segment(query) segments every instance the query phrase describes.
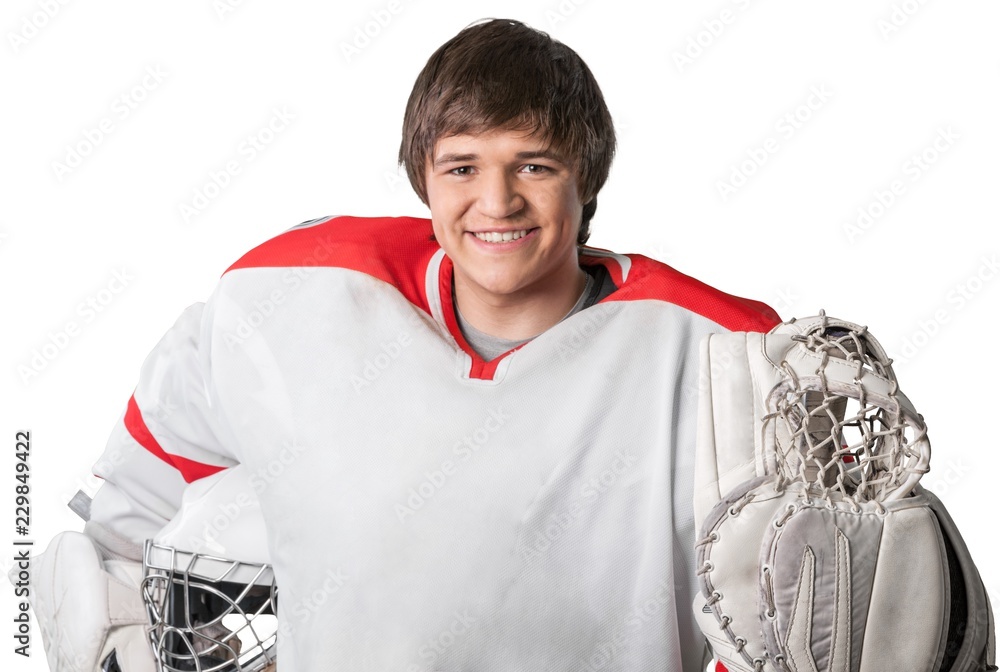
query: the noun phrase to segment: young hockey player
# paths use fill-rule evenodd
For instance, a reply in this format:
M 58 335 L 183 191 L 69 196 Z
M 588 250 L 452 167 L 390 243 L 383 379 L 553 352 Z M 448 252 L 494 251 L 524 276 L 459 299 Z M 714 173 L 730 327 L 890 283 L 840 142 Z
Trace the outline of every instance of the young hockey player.
M 767 331 L 780 320 L 766 305 L 727 295 L 646 257 L 585 246 L 615 148 L 615 131 L 599 87 L 584 62 L 568 47 L 514 20 L 490 20 L 468 27 L 435 51 L 418 77 L 406 108 L 399 158 L 431 218 L 328 217 L 301 224 L 248 252 L 227 270 L 210 298 L 187 309 L 148 357 L 100 465 L 105 483 L 94 499 L 85 532 L 106 557 L 140 559 L 141 547 L 175 515 L 186 485 L 240 463 L 260 504 L 280 598 L 279 668 L 286 670 L 548 670 L 703 670 L 704 642 L 690 613 L 696 591 L 692 497 L 698 345 L 703 335 L 722 331 Z M 93 651 L 99 666 L 115 647 L 114 604 L 85 626 L 113 634 Z M 52 621 L 48 649 L 70 640 L 52 633 L 85 625 Z

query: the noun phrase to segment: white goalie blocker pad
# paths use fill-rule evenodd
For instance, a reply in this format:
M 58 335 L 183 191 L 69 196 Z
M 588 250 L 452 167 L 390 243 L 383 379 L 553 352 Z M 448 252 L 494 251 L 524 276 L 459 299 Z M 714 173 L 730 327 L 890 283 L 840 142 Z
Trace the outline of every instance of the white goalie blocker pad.
M 718 660 L 731 672 L 870 672 L 890 670 L 928 672 L 996 670 L 993 617 L 986 591 L 962 538 L 941 502 L 917 483 L 929 469 L 930 447 L 922 418 L 898 388 L 889 358 L 865 327 L 822 315 L 781 324 L 768 334 L 736 333 L 707 336 L 702 345 L 694 514 L 702 534 L 696 548 L 701 594 L 694 603 L 695 615 Z
M 195 482 L 186 489 L 180 511 L 162 531 L 144 546 L 142 594 L 149 620 L 149 640 L 160 672 L 271 672 L 275 669 L 277 629 L 277 590 L 266 544 L 267 537 L 258 499 L 243 467 L 239 465 Z
M 32 575 L 29 601 L 39 625 L 49 667 L 52 672 L 154 672 L 155 668 L 145 635 L 146 618 L 138 587 L 141 576 L 141 564 L 109 553 L 86 534 L 69 531 L 57 535 L 42 554 L 32 559 Z

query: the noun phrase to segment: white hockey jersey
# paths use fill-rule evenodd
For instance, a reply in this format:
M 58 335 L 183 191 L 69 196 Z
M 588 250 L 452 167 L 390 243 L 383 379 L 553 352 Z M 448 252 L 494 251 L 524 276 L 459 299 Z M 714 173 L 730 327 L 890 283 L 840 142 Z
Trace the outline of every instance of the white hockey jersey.
M 700 669 L 703 642 L 690 613 L 695 591 L 692 491 L 699 340 L 707 333 L 725 330 L 769 330 L 779 318 L 763 304 L 726 295 L 648 258 L 583 247 L 579 262 L 606 266 L 618 290 L 512 351 L 486 363 L 468 346 L 457 325 L 451 297 L 452 263 L 435 241 L 427 219 L 336 217 L 303 224 L 250 251 L 224 274 L 209 301 L 190 307 L 147 359 L 132 398 L 97 470 L 107 482 L 93 502 L 92 519 L 140 543 L 174 514 L 185 484 L 239 462 L 249 466 L 268 530 L 267 542 L 279 587 L 279 657 L 282 670 L 306 671 L 679 671 Z M 241 514 L 236 502 L 205 526 L 208 537 Z

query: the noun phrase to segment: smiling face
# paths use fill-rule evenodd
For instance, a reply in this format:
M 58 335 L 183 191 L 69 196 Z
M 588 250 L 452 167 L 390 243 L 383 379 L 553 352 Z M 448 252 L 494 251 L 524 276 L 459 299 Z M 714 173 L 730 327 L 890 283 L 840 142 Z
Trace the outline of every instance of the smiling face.
M 538 304 L 573 304 L 579 294 L 581 275 L 577 254 L 577 236 L 581 222 L 582 208 L 575 165 L 551 150 L 543 138 L 520 131 L 499 130 L 477 135 L 456 135 L 438 139 L 426 167 L 426 186 L 435 237 L 453 263 L 456 294 L 461 305 L 463 295 L 474 295 L 478 301 L 494 306 L 509 306 L 526 301 Z

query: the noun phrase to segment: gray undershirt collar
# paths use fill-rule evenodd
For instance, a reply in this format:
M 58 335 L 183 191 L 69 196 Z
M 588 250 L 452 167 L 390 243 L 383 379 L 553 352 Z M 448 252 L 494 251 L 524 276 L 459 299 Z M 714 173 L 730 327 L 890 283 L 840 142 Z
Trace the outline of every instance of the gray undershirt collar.
M 481 331 L 472 326 L 462 315 L 454 298 L 454 286 L 452 287 L 453 303 L 458 323 L 462 333 L 472 348 L 486 361 L 491 361 L 500 355 L 533 339 L 534 337 L 518 340 L 499 338 Z M 594 279 L 591 274 L 587 272 L 586 284 L 579 298 L 573 307 L 560 321 L 564 320 L 583 309 L 592 293 Z

